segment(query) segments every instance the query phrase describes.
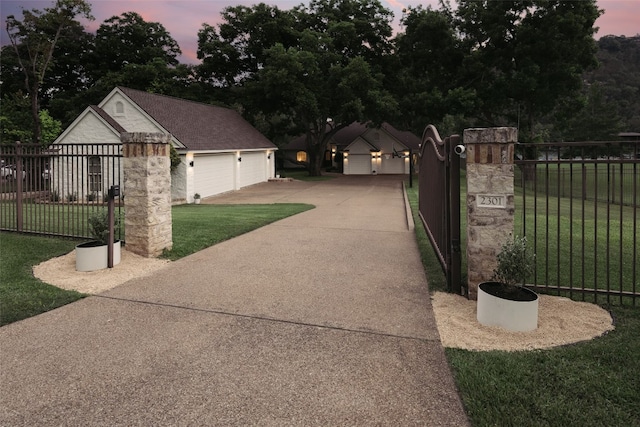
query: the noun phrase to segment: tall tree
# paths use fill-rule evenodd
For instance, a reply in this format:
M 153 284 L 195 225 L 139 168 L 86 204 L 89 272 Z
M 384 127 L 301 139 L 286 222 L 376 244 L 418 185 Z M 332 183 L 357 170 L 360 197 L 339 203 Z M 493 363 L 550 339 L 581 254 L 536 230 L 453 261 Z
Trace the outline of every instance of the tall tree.
M 405 10 L 401 22 L 404 27 L 404 32 L 399 33 L 395 40 L 395 54 L 389 62 L 390 69 L 388 73 L 387 86 L 391 88 L 400 105 L 400 115 L 396 119 L 396 123 L 402 127 L 410 129 L 417 134 L 421 134 L 426 124 L 440 124 L 447 116 L 462 115 L 473 111 L 475 96 L 475 89 L 462 87 L 459 76 L 464 56 L 460 41 L 457 37 L 451 16 L 443 10 L 419 7 L 415 8 L 410 7 Z
M 601 13 L 594 0 L 574 1 L 552 0 L 460 0 L 457 12 L 457 28 L 466 46 L 467 54 L 462 70 L 465 74 L 466 84 L 476 89 L 482 105 L 479 116 L 489 124 L 517 124 L 526 131 L 520 133 L 524 139 L 534 140 L 534 124 L 537 117 L 553 109 L 558 100 L 581 90 L 583 72 L 596 66 L 594 34 L 596 30 L 594 23 Z
M 138 14 L 134 12 L 126 12 L 118 16 L 114 16 L 104 21 L 96 32 L 93 67 L 92 72 L 96 80 L 101 77 L 111 72 L 118 72 L 130 64 L 145 65 L 159 61 L 170 67 L 178 66 L 177 56 L 181 54 L 180 47 L 163 25 L 157 22 L 147 22 Z
M 281 132 L 306 135 L 308 159 L 306 165 L 311 175 L 319 175 L 328 141 L 335 132 L 355 121 L 369 121 L 380 122 L 397 107 L 394 99 L 383 89 L 382 58 L 391 51 L 389 42 L 392 14 L 376 0 L 314 0 L 307 6 L 299 6 L 289 11 L 284 11 L 262 4 L 251 8 L 241 7 L 226 9 L 222 16 L 226 21 L 217 28 L 205 26 L 199 36 L 199 56 L 204 60 L 199 75 L 219 85 L 235 86 L 245 114 L 251 118 L 258 117 L 287 128 Z
M 57 0 L 52 8 L 46 8 L 43 12 L 36 9 L 30 10 L 23 10 L 23 18 L 20 22 L 13 14 L 7 18 L 6 25 L 7 32 L 15 53 L 18 65 L 24 77 L 24 88 L 30 97 L 31 113 L 33 124 L 33 137 L 35 142 L 41 142 L 42 128 L 40 117 L 40 101 L 42 85 L 57 53 L 56 48 L 61 39 L 68 35 L 68 30 L 77 26 L 75 19 L 78 15 L 83 16 L 88 19 L 92 19 L 90 4 L 83 0 Z

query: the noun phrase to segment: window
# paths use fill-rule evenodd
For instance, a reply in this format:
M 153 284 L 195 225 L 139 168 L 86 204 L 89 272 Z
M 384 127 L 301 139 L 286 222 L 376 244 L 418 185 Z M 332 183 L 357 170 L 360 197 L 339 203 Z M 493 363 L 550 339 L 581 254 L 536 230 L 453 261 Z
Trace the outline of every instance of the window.
M 123 102 L 119 101 L 115 103 L 115 114 L 118 115 L 124 115 L 124 106 Z
M 88 187 L 90 192 L 98 192 L 102 190 L 102 181 L 101 164 L 101 160 L 99 156 L 91 156 L 88 160 Z
M 307 160 L 307 153 L 304 151 L 299 151 L 298 153 L 297 151 L 296 160 L 299 162 L 306 162 Z

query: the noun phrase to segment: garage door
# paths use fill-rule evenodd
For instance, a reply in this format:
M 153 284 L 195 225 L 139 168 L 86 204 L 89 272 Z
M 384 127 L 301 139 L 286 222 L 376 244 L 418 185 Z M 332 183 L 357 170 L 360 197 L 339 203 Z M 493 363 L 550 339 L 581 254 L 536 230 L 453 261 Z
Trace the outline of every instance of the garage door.
M 200 194 L 204 197 L 210 196 L 234 190 L 235 169 L 235 155 L 231 154 L 219 154 L 221 155 L 199 156 L 194 157 L 194 182 L 195 192 Z
M 263 182 L 267 179 L 266 172 L 266 164 L 267 162 L 265 153 L 261 152 L 253 153 L 245 153 L 247 152 L 241 154 L 242 161 L 240 162 L 239 181 L 240 188 L 258 183 Z
M 389 156 L 389 159 L 386 158 L 386 156 L 382 156 L 381 173 L 386 174 L 405 174 L 405 164 L 406 160 L 403 158 Z
M 348 173 L 352 175 L 361 174 L 366 174 L 368 175 L 372 173 L 371 166 L 371 154 L 358 155 L 360 154 L 350 154 L 348 157 L 348 162 L 349 166 L 348 169 Z

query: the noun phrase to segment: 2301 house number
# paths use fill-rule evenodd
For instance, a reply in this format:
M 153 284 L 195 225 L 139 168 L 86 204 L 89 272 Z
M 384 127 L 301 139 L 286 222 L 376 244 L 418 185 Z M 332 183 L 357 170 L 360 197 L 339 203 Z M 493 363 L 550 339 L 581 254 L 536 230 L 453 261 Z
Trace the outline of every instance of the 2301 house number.
M 494 208 L 506 208 L 506 197 L 503 195 L 477 195 L 477 207 Z

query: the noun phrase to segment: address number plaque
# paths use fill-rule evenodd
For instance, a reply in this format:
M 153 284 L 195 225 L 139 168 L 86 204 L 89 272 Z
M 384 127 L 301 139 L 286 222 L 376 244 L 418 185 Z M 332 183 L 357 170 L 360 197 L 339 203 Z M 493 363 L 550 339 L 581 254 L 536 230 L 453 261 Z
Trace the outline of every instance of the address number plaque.
M 506 208 L 506 195 L 484 194 L 480 194 L 476 196 L 477 206 L 485 208 Z

